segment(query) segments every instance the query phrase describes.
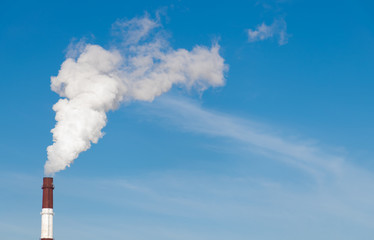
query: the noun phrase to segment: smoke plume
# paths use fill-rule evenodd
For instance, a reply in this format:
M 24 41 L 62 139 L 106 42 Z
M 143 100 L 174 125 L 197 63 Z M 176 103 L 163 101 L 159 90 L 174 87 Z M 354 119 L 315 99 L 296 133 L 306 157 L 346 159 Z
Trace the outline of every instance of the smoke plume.
M 45 165 L 45 175 L 51 175 L 66 168 L 78 157 L 80 153 L 89 149 L 92 143 L 96 143 L 103 135 L 102 130 L 107 122 L 106 113 L 119 107 L 120 103 L 137 100 L 150 101 L 171 89 L 174 85 L 189 88 L 195 88 L 199 91 L 203 91 L 209 87 L 215 87 L 224 85 L 224 73 L 226 66 L 223 59 L 219 53 L 219 45 L 214 43 L 212 47 L 196 46 L 190 51 L 183 49 L 172 49 L 163 33 L 161 23 L 146 16 L 144 17 L 115 23 L 113 27 L 114 34 L 121 40 L 114 48 L 106 49 L 98 45 L 80 43 L 71 50 L 62 64 L 57 77 L 51 77 L 51 89 L 62 98 L 52 107 L 56 114 L 56 127 L 50 131 L 53 133 L 53 144 L 47 148 L 48 159 Z

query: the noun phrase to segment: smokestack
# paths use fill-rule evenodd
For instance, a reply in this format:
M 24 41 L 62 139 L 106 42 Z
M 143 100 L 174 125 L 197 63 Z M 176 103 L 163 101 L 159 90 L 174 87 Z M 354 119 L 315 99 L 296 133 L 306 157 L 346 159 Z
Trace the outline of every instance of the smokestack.
M 53 178 L 51 177 L 44 177 L 43 180 L 43 187 L 42 185 L 43 193 L 42 207 L 41 218 L 41 240 L 53 240 L 53 214 L 54 216 L 53 209 L 53 191 L 54 187 L 53 182 Z

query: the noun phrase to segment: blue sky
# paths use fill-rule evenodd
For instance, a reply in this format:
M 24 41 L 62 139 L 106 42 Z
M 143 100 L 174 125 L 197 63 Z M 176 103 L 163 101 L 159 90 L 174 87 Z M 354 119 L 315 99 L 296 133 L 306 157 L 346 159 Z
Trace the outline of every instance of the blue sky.
M 51 130 L 55 125 L 53 106 L 60 97 L 50 89 L 50 76 L 56 76 L 70 43 L 83 38 L 89 42 L 108 48 L 113 44 L 112 27 L 113 22 L 144 16 L 146 11 L 153 19 L 158 15 L 172 47 L 190 49 L 197 45 L 211 46 L 214 41 L 220 44 L 220 53 L 228 67 L 225 86 L 207 90 L 203 94 L 176 88 L 151 103 L 137 102 L 126 103 L 109 115 L 104 137 L 88 151 L 81 154 L 71 167 L 55 175 L 55 239 L 98 239 L 113 238 L 137 240 L 232 239 L 242 240 L 295 239 L 370 239 L 374 234 L 374 206 L 373 121 L 374 33 L 373 4 L 369 1 L 216 1 L 139 1 L 132 3 L 117 1 L 66 1 L 62 3 L 46 2 L 1 1 L 0 6 L 0 62 L 1 66 L 0 99 L 2 109 L 0 147 L 0 238 L 5 239 L 39 238 L 40 232 L 41 185 L 47 147 L 52 141 Z

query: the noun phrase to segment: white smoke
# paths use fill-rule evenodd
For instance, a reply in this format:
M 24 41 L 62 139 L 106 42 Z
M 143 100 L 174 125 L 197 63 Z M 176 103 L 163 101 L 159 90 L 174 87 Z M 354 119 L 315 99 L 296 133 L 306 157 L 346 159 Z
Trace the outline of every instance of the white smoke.
M 129 21 L 118 22 L 114 25 L 117 35 L 121 35 L 121 46 L 107 50 L 98 45 L 84 44 L 79 44 L 80 53 L 74 58 L 70 55 L 63 63 L 57 77 L 51 77 L 51 89 L 63 97 L 52 107 L 56 114 L 56 126 L 51 131 L 53 135 L 53 144 L 47 148 L 48 159 L 45 165 L 45 175 L 51 175 L 66 168 L 78 157 L 80 153 L 89 149 L 92 143 L 96 143 L 103 136 L 102 129 L 106 124 L 107 120 L 106 113 L 110 110 L 115 110 L 121 102 L 137 100 L 150 101 L 171 89 L 173 85 L 196 89 L 202 91 L 210 87 L 224 86 L 224 73 L 227 67 L 219 53 L 219 46 L 215 43 L 211 48 L 196 46 L 190 51 L 183 49 L 173 50 L 162 33 L 162 28 L 158 21 L 146 17 L 140 18 L 135 18 Z

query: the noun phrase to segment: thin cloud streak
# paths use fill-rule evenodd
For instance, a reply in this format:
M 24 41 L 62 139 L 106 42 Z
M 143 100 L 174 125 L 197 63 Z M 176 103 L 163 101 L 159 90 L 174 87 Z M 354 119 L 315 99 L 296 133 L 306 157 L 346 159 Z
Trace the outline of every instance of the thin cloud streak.
M 274 37 L 277 38 L 279 46 L 280 45 L 284 45 L 288 43 L 289 34 L 287 32 L 287 25 L 284 19 L 277 19 L 270 25 L 268 25 L 264 22 L 256 27 L 255 29 L 248 29 L 248 41 L 251 42 L 263 41 Z
M 337 181 L 328 182 L 321 186 L 304 188 L 302 191 L 286 184 L 268 179 L 259 179 L 248 176 L 239 176 L 203 174 L 195 174 L 190 172 L 172 171 L 167 172 L 163 171 L 150 173 L 142 176 L 132 176 L 104 179 L 64 179 L 63 182 L 69 187 L 68 191 L 79 198 L 83 198 L 89 204 L 111 206 L 122 219 L 118 221 L 114 217 L 112 227 L 120 233 L 124 226 L 138 228 L 149 224 L 151 228 L 163 229 L 176 237 L 172 239 L 186 239 L 184 233 L 189 232 L 195 233 L 197 239 L 203 235 L 208 239 L 224 239 L 222 235 L 231 236 L 237 239 L 248 239 L 248 236 L 255 238 L 263 235 L 269 228 L 277 228 L 281 232 L 289 232 L 290 225 L 300 230 L 292 239 L 315 239 L 315 233 L 321 231 L 327 227 L 332 230 L 326 232 L 325 239 L 349 239 L 343 231 L 335 232 L 343 226 L 350 227 L 355 231 L 361 230 L 365 232 L 370 232 L 374 229 L 371 203 L 374 199 L 372 192 L 372 179 L 367 178 L 356 175 L 358 180 L 351 183 Z M 208 226 L 225 226 L 225 228 L 213 232 L 208 229 L 203 230 L 198 227 L 202 224 Z M 163 232 L 157 232 L 153 239 L 164 239 Z M 260 229 L 260 234 L 250 231 L 249 226 Z M 142 239 L 143 234 L 132 232 L 136 239 Z M 74 185 L 87 186 L 84 190 L 69 186 Z M 274 235 L 270 234 L 268 238 L 260 239 L 274 239 Z M 156 224 L 155 219 L 164 219 Z M 121 227 L 117 222 L 121 222 Z M 183 229 L 177 228 L 183 226 Z
M 169 120 L 176 125 L 186 130 L 212 136 L 226 138 L 237 141 L 246 147 L 250 151 L 275 159 L 282 161 L 305 170 L 317 177 L 330 174 L 339 175 L 343 169 L 344 157 L 333 155 L 321 150 L 318 146 L 313 145 L 302 140 L 296 141 L 287 140 L 286 138 L 267 131 L 264 126 L 254 122 L 225 114 L 204 109 L 195 102 L 180 98 L 166 97 L 161 97 L 152 108 L 158 108 L 153 113 Z

